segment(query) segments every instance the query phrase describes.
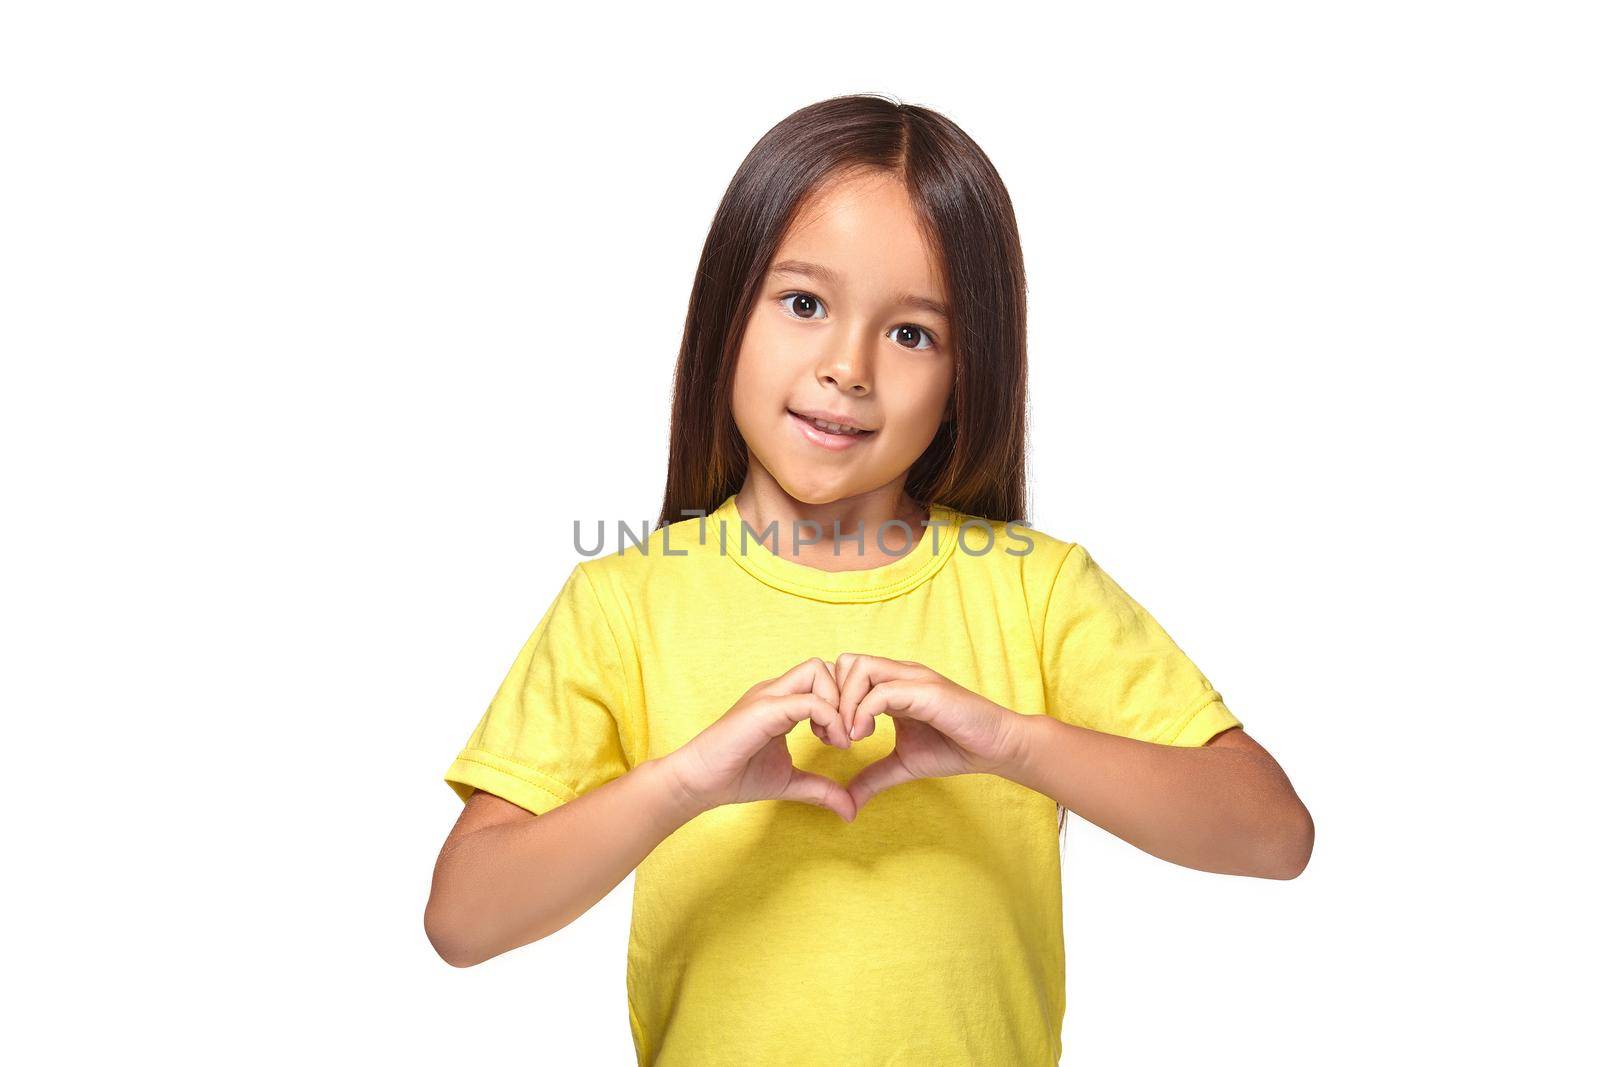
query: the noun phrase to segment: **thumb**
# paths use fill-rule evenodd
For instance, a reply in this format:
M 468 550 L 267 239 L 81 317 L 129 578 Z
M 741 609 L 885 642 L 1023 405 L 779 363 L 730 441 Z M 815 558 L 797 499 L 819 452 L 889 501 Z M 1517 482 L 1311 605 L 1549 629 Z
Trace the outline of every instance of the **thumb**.
M 888 755 L 870 763 L 860 770 L 848 785 L 847 791 L 857 812 L 874 796 L 897 785 L 914 780 L 916 776 L 907 768 L 897 748 Z
M 796 768 L 792 770 L 788 781 L 776 798 L 807 803 L 829 808 L 847 822 L 852 821 L 856 813 L 856 807 L 846 789 L 831 778 Z

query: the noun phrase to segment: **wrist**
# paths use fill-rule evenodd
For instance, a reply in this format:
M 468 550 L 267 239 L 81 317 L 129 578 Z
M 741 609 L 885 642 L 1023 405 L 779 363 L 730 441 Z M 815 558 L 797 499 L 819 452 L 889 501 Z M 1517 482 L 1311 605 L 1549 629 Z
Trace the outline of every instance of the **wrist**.
M 1036 788 L 1034 769 L 1037 754 L 1045 740 L 1044 732 L 1050 724 L 1048 715 L 1042 713 L 1030 715 L 1012 711 L 1012 718 L 1009 723 L 1009 741 L 1007 755 L 993 773 L 1030 788 Z
M 674 829 L 715 806 L 707 803 L 686 786 L 678 770 L 678 763 L 674 758 L 676 752 L 647 760 L 639 765 L 654 782 L 662 811 Z

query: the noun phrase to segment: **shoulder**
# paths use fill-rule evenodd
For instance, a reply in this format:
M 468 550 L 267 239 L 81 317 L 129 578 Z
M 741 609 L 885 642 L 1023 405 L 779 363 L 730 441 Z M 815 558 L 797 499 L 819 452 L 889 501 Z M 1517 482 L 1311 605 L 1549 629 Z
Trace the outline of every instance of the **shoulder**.
M 1058 533 L 1036 528 L 1024 519 L 1005 520 L 985 517 L 947 508 L 949 520 L 956 527 L 945 535 L 954 558 L 950 562 L 964 584 L 983 589 L 1027 615 L 1036 631 L 1042 631 L 1049 604 L 1073 584 L 1082 561 L 1087 556 L 1078 543 Z M 937 550 L 947 551 L 943 541 Z
M 714 551 L 714 540 L 703 530 L 704 520 L 693 517 L 649 530 L 646 523 L 606 523 L 600 539 L 601 551 L 574 564 L 573 575 L 595 589 L 607 608 L 622 612 L 629 606 L 641 603 L 653 592 L 665 587 L 694 586 Z
M 980 516 L 945 507 L 944 518 L 953 528 L 943 532 L 942 537 L 956 554 L 956 558 L 986 559 L 990 566 L 1011 572 L 1031 586 L 1052 581 L 1075 550 L 1082 550 L 1076 542 L 1035 527 L 1023 519 L 1004 520 Z M 945 551 L 942 542 L 938 550 Z

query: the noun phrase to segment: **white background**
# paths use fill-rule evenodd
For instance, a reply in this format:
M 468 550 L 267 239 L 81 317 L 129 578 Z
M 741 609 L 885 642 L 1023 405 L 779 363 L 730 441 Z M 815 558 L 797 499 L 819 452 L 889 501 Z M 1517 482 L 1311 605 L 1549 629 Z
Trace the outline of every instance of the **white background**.
M 874 90 L 945 112 L 989 152 L 1014 196 L 1029 271 L 1034 526 L 1085 545 L 1163 623 L 1289 773 L 1318 822 L 1310 869 L 1286 884 L 1209 875 L 1162 863 L 1076 819 L 1067 842 L 1068 1064 L 1553 1061 L 1591 1057 L 1595 675 L 1594 362 L 1600 354 L 1596 24 L 1588 4 L 1333 4 L 699 6 L 595 10 L 452 4 L 9 4 L 0 23 L 0 321 L 4 358 L 4 697 L 9 779 L 11 1033 L 43 1061 L 156 1052 L 173 1061 L 632 1063 L 622 982 L 631 882 L 548 939 L 464 971 L 438 960 L 421 927 L 433 861 L 461 806 L 441 777 L 573 561 L 571 521 L 654 517 L 664 477 L 669 384 L 695 261 L 725 183 L 758 136 L 795 108 L 836 93 Z

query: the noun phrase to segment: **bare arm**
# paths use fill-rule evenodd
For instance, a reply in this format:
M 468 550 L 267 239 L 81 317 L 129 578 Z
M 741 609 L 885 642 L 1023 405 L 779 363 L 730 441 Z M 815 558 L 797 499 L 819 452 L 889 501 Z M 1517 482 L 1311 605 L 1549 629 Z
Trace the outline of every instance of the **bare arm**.
M 424 919 L 426 934 L 441 958 L 457 967 L 471 966 L 554 933 L 589 909 L 650 854 L 666 837 L 699 814 L 724 804 L 776 799 L 826 806 L 848 821 L 856 812 L 848 794 L 836 781 L 794 767 L 785 737 L 799 721 L 810 719 L 812 732 L 825 742 L 845 749 L 850 744 L 840 719 L 831 665 L 813 656 L 779 677 L 754 684 L 727 713 L 675 752 L 641 762 L 628 771 L 539 816 L 497 796 L 477 789 L 471 796 L 438 857 Z
M 1226 730 L 1199 748 L 1155 744 L 1073 726 L 1046 715 L 1022 716 L 1016 724 L 1022 735 L 1015 760 L 995 772 L 1050 796 L 1067 808 L 1148 853 L 1177 864 L 1211 872 L 1279 879 L 1293 879 L 1308 865 L 1315 828 L 1310 815 L 1275 759 L 1240 728 Z
M 676 780 L 659 759 L 643 761 L 625 774 L 539 816 L 482 789 L 473 793 L 438 856 L 424 919 L 426 934 L 441 958 L 456 967 L 468 967 L 544 937 L 567 925 L 606 895 L 664 839 L 703 809 L 681 791 Z

